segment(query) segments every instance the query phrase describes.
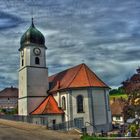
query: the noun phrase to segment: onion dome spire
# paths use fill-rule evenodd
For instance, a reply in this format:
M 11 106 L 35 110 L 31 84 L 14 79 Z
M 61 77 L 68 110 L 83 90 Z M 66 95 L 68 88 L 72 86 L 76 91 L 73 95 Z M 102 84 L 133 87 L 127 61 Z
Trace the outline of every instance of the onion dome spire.
M 34 21 L 33 20 L 34 20 L 32 16 L 32 22 L 31 25 L 34 29 L 35 25 L 34 27 Z
M 31 25 L 27 31 L 23 34 L 21 38 L 20 43 L 21 46 L 19 50 L 23 48 L 28 45 L 38 45 L 44 47 L 45 47 L 45 39 L 42 33 L 35 27 L 33 18 L 32 17 L 31 24 Z

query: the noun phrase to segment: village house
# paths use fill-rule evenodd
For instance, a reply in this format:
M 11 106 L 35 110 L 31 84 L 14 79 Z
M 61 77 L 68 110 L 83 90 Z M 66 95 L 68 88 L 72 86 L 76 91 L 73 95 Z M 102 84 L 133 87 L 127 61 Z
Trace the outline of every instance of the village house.
M 121 125 L 124 124 L 124 115 L 123 110 L 125 106 L 125 101 L 124 100 L 120 98 L 121 99 L 115 99 L 115 98 L 111 101 L 110 105 L 112 114 L 112 124 L 116 125 L 117 124 Z
M 11 87 L 3 89 L 4 90 L 0 91 L 0 109 L 6 109 L 8 111 L 9 109 L 9 111 L 17 108 L 18 100 L 18 89 L 14 87 L 11 86 Z

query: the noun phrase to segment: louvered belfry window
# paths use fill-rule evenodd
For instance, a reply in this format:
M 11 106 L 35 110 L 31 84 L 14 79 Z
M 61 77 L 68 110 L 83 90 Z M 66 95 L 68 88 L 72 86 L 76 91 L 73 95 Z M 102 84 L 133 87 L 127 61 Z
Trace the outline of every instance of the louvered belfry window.
M 39 65 L 40 63 L 40 61 L 38 57 L 35 57 L 35 64 Z

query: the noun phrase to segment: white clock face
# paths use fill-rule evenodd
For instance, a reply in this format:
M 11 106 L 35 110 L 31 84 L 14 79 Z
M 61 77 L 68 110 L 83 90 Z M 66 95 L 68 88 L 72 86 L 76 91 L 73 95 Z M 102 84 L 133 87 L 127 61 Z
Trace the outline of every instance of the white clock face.
M 40 55 L 41 54 L 41 50 L 38 48 L 34 48 L 33 52 L 34 52 L 35 55 Z

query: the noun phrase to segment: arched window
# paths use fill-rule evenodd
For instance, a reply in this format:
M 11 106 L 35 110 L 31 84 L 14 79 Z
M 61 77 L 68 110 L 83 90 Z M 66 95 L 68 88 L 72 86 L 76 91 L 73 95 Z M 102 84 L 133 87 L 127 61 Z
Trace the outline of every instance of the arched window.
M 66 108 L 66 101 L 64 95 L 62 98 L 62 109 L 65 110 Z
M 83 111 L 83 96 L 82 95 L 78 95 L 77 98 L 77 113 L 82 113 Z
M 40 64 L 40 61 L 38 57 L 35 57 L 35 64 L 38 64 L 36 65 Z
M 24 64 L 24 60 L 22 58 L 22 67 Z

